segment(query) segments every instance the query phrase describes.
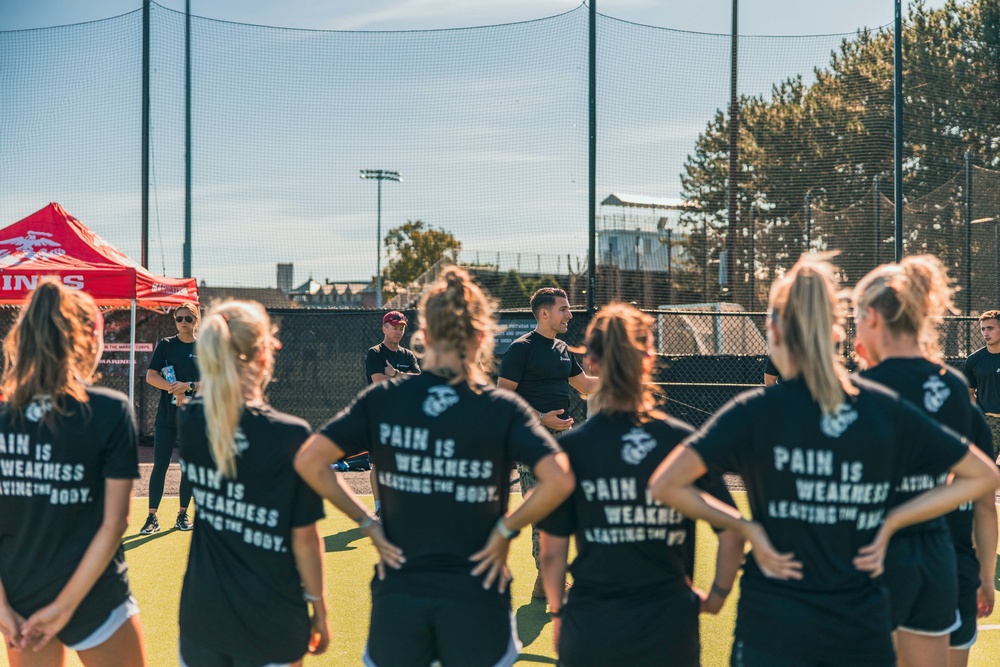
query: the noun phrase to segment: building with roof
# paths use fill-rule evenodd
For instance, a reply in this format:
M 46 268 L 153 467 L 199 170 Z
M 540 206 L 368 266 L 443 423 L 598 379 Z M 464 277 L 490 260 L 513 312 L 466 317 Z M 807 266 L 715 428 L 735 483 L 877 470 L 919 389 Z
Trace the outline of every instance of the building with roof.
M 694 208 L 682 199 L 612 193 L 601 202 L 602 209 L 597 223 L 597 264 L 626 270 L 666 272 L 676 263 L 683 251 L 674 241 L 681 236 L 679 221 L 681 212 Z M 615 207 L 615 211 L 606 211 L 604 207 Z

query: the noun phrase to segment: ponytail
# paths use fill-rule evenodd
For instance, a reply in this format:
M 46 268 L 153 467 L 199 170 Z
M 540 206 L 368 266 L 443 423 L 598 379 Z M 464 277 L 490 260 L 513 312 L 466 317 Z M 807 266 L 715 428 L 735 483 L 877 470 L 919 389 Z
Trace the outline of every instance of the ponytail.
M 239 453 L 236 441 L 236 435 L 243 410 L 245 390 L 256 385 L 262 389 L 269 377 L 273 360 L 272 352 L 275 342 L 271 335 L 269 318 L 261 306 L 254 302 L 228 301 L 213 306 L 200 325 L 200 334 L 196 343 L 201 379 L 201 384 L 210 450 L 219 472 L 228 479 L 236 476 L 236 457 Z M 259 362 L 263 355 L 264 363 Z
M 833 414 L 843 403 L 846 395 L 856 395 L 858 390 L 849 382 L 846 370 L 839 361 L 834 340 L 835 332 L 842 331 L 838 293 L 839 289 L 835 268 L 828 260 L 829 254 L 803 255 L 788 273 L 772 285 L 770 303 L 772 321 L 779 327 L 785 344 L 809 391 L 825 414 Z
M 651 353 L 652 341 L 651 329 L 654 319 L 631 306 L 621 303 L 613 303 L 601 308 L 596 314 L 588 327 L 586 337 L 587 352 L 596 362 L 599 370 L 600 386 L 594 399 L 604 413 L 622 413 L 636 417 L 641 421 L 647 421 L 655 407 L 655 401 L 648 385 L 651 379 L 646 360 Z

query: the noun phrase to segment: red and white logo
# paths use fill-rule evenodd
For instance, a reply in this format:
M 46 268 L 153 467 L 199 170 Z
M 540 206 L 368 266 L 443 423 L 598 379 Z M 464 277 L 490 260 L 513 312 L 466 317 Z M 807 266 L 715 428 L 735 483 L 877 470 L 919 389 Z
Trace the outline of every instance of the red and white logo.
M 14 246 L 14 248 L 0 250 L 0 265 L 7 267 L 14 267 L 40 259 L 65 255 L 66 252 L 59 243 L 51 239 L 53 235 L 49 233 L 29 230 L 24 236 L 0 240 L 0 246 Z

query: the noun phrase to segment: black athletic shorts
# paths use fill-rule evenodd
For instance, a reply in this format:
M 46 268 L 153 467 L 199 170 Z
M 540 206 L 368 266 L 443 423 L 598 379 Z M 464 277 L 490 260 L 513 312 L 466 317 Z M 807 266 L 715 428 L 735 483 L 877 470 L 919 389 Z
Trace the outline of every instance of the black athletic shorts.
M 977 622 L 978 613 L 977 602 L 977 595 L 978 589 L 960 589 L 958 599 L 958 611 L 960 616 L 961 626 L 952 632 L 950 638 L 950 647 L 956 649 L 969 649 L 976 641 L 978 633 Z
M 483 604 L 397 593 L 384 593 L 373 597 L 369 635 L 363 661 L 368 667 L 426 667 L 436 660 L 445 666 L 480 667 L 508 667 L 516 661 L 522 647 L 517 635 L 515 621 L 509 607 L 498 604 Z
M 747 646 L 741 641 L 736 641 L 733 646 L 730 662 L 731 667 L 895 667 L 896 663 L 895 659 L 887 661 L 861 662 L 854 658 L 844 661 L 835 661 L 824 660 L 820 657 L 812 659 L 787 658 L 772 654 Z
M 627 665 L 631 667 L 698 667 L 700 663 L 699 618 L 699 599 L 689 587 L 683 586 L 662 596 L 644 595 L 642 600 L 598 599 L 575 595 L 576 589 L 572 588 L 563 610 L 559 646 L 559 666 L 564 667 L 607 667 L 611 665 Z
M 934 636 L 949 634 L 959 627 L 957 607 L 958 595 L 957 563 L 952 539 L 948 531 L 932 531 L 896 535 L 890 542 L 885 559 L 883 581 L 889 592 L 893 629 Z
M 184 667 L 287 667 L 294 663 L 282 663 L 251 661 L 235 658 L 220 652 L 214 648 L 194 641 L 182 635 L 179 640 L 179 666 Z

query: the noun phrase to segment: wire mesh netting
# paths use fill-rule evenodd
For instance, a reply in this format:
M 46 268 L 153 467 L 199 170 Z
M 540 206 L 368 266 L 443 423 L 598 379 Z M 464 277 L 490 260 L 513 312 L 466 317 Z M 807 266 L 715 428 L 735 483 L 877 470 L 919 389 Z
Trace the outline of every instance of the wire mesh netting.
M 338 300 L 344 306 L 374 306 L 373 277 L 380 267 L 388 300 L 446 254 L 502 281 L 511 271 L 526 288 L 544 281 L 575 288 L 574 302 L 585 302 L 587 255 L 592 241 L 597 261 L 595 301 L 632 300 L 645 307 L 726 301 L 750 310 L 762 309 L 769 284 L 805 250 L 840 249 L 848 283 L 893 256 L 892 119 L 892 33 L 884 27 L 851 34 L 802 37 L 739 37 L 739 205 L 731 227 L 728 200 L 730 36 L 694 33 L 641 25 L 597 15 L 597 235 L 588 236 L 588 8 L 583 5 L 562 15 L 521 23 L 468 29 L 388 32 L 293 30 L 191 17 L 192 273 L 211 286 L 275 286 L 287 292 L 311 279 L 347 287 L 356 298 Z M 78 26 L 0 32 L 0 129 L 0 222 L 15 222 L 53 199 L 133 257 L 141 255 L 142 11 Z M 1000 77 L 1000 0 L 972 0 L 950 12 L 913 5 L 904 29 L 905 252 L 938 252 L 966 287 L 970 311 L 996 305 L 1000 108 L 995 103 Z M 182 274 L 185 192 L 185 15 L 153 4 L 150 11 L 150 269 L 171 275 Z M 403 182 L 361 180 L 364 168 L 398 171 Z M 732 233 L 733 263 L 724 253 Z M 393 305 L 412 306 L 412 293 Z M 292 265 L 277 279 L 276 264 Z

